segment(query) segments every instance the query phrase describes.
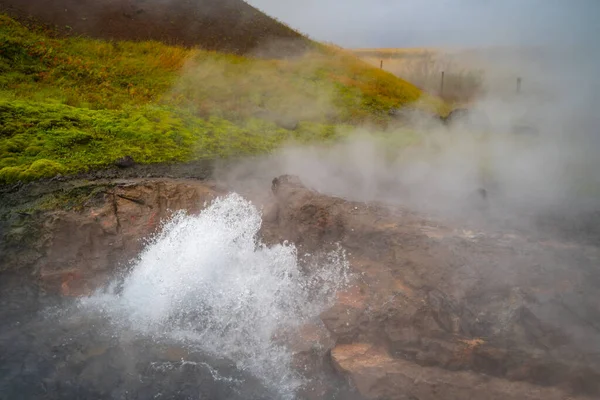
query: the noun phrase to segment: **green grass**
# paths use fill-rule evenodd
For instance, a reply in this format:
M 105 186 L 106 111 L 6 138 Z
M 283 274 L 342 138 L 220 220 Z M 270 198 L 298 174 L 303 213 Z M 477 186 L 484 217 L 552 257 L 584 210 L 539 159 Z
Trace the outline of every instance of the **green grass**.
M 444 103 L 422 95 L 417 88 L 385 72 L 371 67 L 349 54 L 320 45 L 315 52 L 293 60 L 266 60 L 165 45 L 157 42 L 112 42 L 80 38 L 55 38 L 47 32 L 31 30 L 5 16 L 0 15 L 0 183 L 10 183 L 106 167 L 122 156 L 129 155 L 138 163 L 178 162 L 268 152 L 289 141 L 304 142 L 330 140 L 343 136 L 349 127 L 367 123 L 386 126 L 390 109 L 417 103 L 439 111 Z M 294 130 L 284 129 L 281 119 L 293 122 Z
M 0 141 L 0 182 L 6 183 L 90 170 L 109 165 L 117 159 L 129 154 L 139 163 L 179 162 L 202 159 L 224 158 L 238 155 L 268 152 L 287 141 L 325 140 L 336 137 L 341 131 L 339 126 L 302 122 L 295 131 L 288 131 L 270 122 L 251 117 L 240 124 L 218 117 L 200 118 L 188 113 L 159 106 L 147 106 L 125 110 L 93 110 L 58 104 L 48 104 L 20 100 L 0 101 L 0 120 L 4 122 Z
M 155 42 L 134 43 L 130 42 L 111 42 L 79 38 L 53 39 L 41 33 L 32 32 L 12 19 L 0 15 L 0 89 L 4 96 L 48 102 L 56 102 L 73 106 L 97 109 L 113 109 L 128 105 L 138 105 L 157 101 L 171 87 L 190 52 L 183 48 L 166 46 Z

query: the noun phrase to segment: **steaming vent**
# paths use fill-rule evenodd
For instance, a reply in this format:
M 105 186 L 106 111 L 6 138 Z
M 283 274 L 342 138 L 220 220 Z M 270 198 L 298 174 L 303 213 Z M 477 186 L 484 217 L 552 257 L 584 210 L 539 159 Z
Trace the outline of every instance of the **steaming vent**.
M 318 266 L 308 258 L 299 260 L 295 246 L 286 243 L 268 247 L 257 238 L 261 223 L 261 214 L 250 202 L 235 193 L 216 200 L 197 216 L 177 213 L 150 242 L 135 262 L 128 274 L 103 292 L 81 301 L 80 308 L 88 312 L 102 314 L 121 333 L 130 332 L 156 341 L 167 342 L 234 362 L 238 369 L 249 372 L 278 394 L 278 398 L 292 398 L 305 381 L 290 365 L 292 352 L 273 337 L 313 320 L 331 303 L 336 292 L 348 283 L 348 265 L 341 250 L 320 258 Z

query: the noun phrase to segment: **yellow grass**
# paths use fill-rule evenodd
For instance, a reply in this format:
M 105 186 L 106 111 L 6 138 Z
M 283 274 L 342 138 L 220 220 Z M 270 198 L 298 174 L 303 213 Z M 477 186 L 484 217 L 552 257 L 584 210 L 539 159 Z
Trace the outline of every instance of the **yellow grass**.
M 483 75 L 481 71 L 463 64 L 460 58 L 450 51 L 436 48 L 378 48 L 376 49 L 355 49 L 351 50 L 355 55 L 374 67 L 381 67 L 385 70 L 411 83 L 429 93 L 443 97 L 447 101 L 462 103 L 468 103 L 481 93 L 483 80 Z M 442 72 L 444 72 L 444 85 L 442 90 L 441 79 Z
M 351 49 L 350 51 L 360 57 L 369 55 L 374 56 L 388 57 L 393 56 L 403 56 L 422 55 L 430 53 L 437 53 L 442 51 L 442 49 L 430 48 L 360 48 L 358 49 Z

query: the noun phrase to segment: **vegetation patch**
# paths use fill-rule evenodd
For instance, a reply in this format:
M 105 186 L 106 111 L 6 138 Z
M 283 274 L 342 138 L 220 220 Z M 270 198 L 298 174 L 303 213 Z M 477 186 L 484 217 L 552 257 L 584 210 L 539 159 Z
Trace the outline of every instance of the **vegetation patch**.
M 442 103 L 433 97 L 422 96 L 420 90 L 388 73 L 371 67 L 354 56 L 334 48 L 318 45 L 315 51 L 291 60 L 269 60 L 166 45 L 158 42 L 116 42 L 73 37 L 57 38 L 44 32 L 30 29 L 8 17 L 0 15 L 0 183 L 9 183 L 96 169 L 110 165 L 119 158 L 130 155 L 137 163 L 166 163 L 255 154 L 272 151 L 283 143 L 335 140 L 360 124 L 374 124 L 383 128 L 389 122 L 392 109 L 414 104 L 440 111 Z
M 201 118 L 181 111 L 158 106 L 148 106 L 123 110 L 94 110 L 72 107 L 64 105 L 15 100 L 0 102 L 0 118 L 5 128 L 0 137 L 0 183 L 10 183 L 19 180 L 27 181 L 40 178 L 91 170 L 108 166 L 121 157 L 130 156 L 137 162 L 142 164 L 178 162 L 256 154 L 272 151 L 286 141 L 301 142 L 331 140 L 347 131 L 343 127 L 316 123 L 302 123 L 293 131 L 280 128 L 274 123 L 255 118 L 251 118 L 237 123 L 218 117 Z
M 429 93 L 435 93 L 447 102 L 454 103 L 458 106 L 468 104 L 484 93 L 484 71 L 463 61 L 469 57 L 467 52 L 456 52 L 440 49 L 415 48 L 399 49 L 355 49 L 352 53 L 374 66 L 382 66 L 386 70 L 409 81 Z M 442 84 L 442 72 L 444 75 Z

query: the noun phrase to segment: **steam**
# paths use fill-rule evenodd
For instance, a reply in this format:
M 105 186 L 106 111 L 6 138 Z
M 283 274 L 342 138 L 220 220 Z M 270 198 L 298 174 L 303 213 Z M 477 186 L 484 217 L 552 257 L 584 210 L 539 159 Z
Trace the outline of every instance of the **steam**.
M 272 155 L 225 166 L 217 171 L 217 178 L 248 192 L 257 187 L 267 188 L 274 174 L 296 174 L 309 186 L 322 192 L 358 201 L 379 201 L 408 207 L 438 217 L 485 224 L 490 228 L 507 227 L 547 234 L 538 224 L 549 216 L 557 217 L 576 229 L 600 211 L 600 160 L 597 156 L 600 146 L 600 115 L 597 110 L 600 81 L 597 76 L 600 65 L 591 15 L 597 15 L 598 4 L 590 1 L 567 3 L 537 1 L 486 3 L 462 1 L 436 2 L 407 2 L 395 5 L 383 1 L 368 5 L 358 2 L 345 2 L 343 6 L 336 1 L 302 4 L 306 9 L 301 12 L 275 2 L 255 0 L 254 4 L 320 39 L 333 40 L 343 45 L 367 47 L 436 46 L 438 55 L 448 54 L 466 70 L 481 71 L 481 90 L 467 103 L 452 106 L 469 108 L 471 117 L 447 126 L 427 115 L 413 113 L 385 128 L 359 127 L 334 145 L 301 146 L 289 144 Z M 310 7 L 319 7 L 320 11 L 312 32 L 301 24 L 316 12 Z M 428 89 L 436 95 L 440 82 L 436 80 Z M 335 23 L 326 15 L 340 11 Z M 326 27 L 317 25 L 320 17 L 329 21 Z M 523 81 L 517 94 L 517 77 Z M 482 188 L 489 196 L 477 195 Z M 424 23 L 436 20 L 442 24 Z
M 236 58 L 227 56 L 215 57 L 212 53 L 198 52 L 183 68 L 180 78 L 169 96 L 169 100 L 176 101 L 181 98 L 187 99 L 185 106 L 194 110 L 198 115 L 209 116 L 215 115 L 235 120 L 256 117 L 265 119 L 289 127 L 291 121 L 319 121 L 326 115 L 334 115 L 336 110 L 331 99 L 335 89 L 333 85 L 321 85 L 311 81 L 317 70 L 322 67 L 322 57 L 314 53 L 299 55 L 291 62 L 279 65 L 276 70 L 272 60 L 260 60 L 254 59 L 250 62 L 243 62 Z M 275 54 L 287 52 L 292 42 L 280 41 L 271 41 L 256 49 L 256 56 L 262 53 Z
M 269 247 L 259 242 L 256 236 L 261 226 L 261 215 L 252 204 L 235 193 L 216 200 L 198 216 L 191 216 L 180 213 L 164 226 L 162 232 L 149 243 L 127 276 L 107 292 L 81 301 L 81 307 L 90 312 L 100 312 L 110 318 L 119 332 L 133 331 L 158 341 L 172 341 L 183 347 L 234 361 L 239 369 L 250 372 L 279 393 L 282 398 L 292 398 L 296 390 L 303 384 L 302 377 L 290 367 L 292 352 L 274 340 L 275 336 L 315 319 L 332 300 L 332 296 L 347 283 L 347 264 L 342 253 L 332 253 L 317 265 L 313 265 L 306 259 L 302 268 L 294 245 L 282 244 Z
M 321 192 L 359 201 L 377 201 L 409 207 L 440 218 L 448 218 L 463 222 L 485 223 L 491 228 L 502 227 L 539 231 L 538 222 L 550 215 L 559 216 L 576 225 L 600 210 L 600 160 L 596 155 L 600 148 L 599 117 L 588 105 L 594 104 L 594 95 L 581 79 L 569 79 L 569 74 L 584 70 L 557 60 L 553 67 L 538 71 L 533 67 L 520 70 L 528 77 L 521 93 L 495 90 L 491 84 L 485 95 L 469 106 L 471 118 L 455 121 L 450 127 L 434 121 L 430 117 L 417 114 L 386 129 L 359 128 L 333 145 L 298 146 L 291 144 L 270 156 L 249 160 L 218 170 L 216 176 L 236 188 L 248 191 L 258 186 L 266 187 L 274 174 L 297 174 L 307 185 Z M 483 199 L 477 192 L 482 188 L 490 195 Z M 493 70 L 488 70 L 489 82 L 493 81 Z M 495 76 L 505 76 L 507 69 Z
M 342 46 L 351 48 L 446 47 L 483 47 L 492 45 L 513 46 L 548 44 L 563 47 L 584 42 L 586 47 L 593 46 L 598 33 L 595 17 L 600 11 L 599 3 L 594 0 L 577 0 L 572 2 L 537 0 L 480 1 L 474 0 L 411 0 L 396 2 L 385 0 L 368 1 L 364 0 L 313 0 L 300 3 L 271 0 L 248 0 L 251 4 L 280 19 L 321 41 L 334 42 Z

